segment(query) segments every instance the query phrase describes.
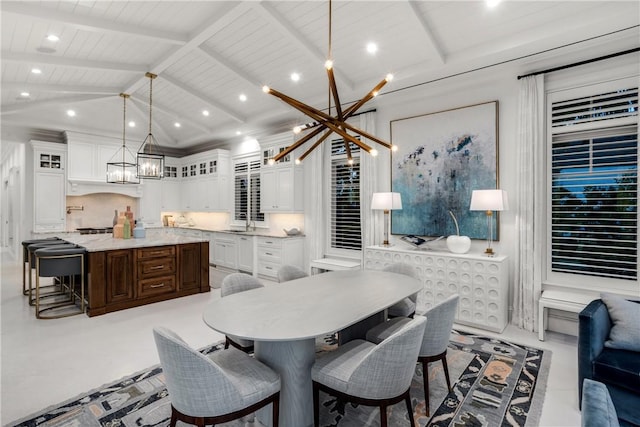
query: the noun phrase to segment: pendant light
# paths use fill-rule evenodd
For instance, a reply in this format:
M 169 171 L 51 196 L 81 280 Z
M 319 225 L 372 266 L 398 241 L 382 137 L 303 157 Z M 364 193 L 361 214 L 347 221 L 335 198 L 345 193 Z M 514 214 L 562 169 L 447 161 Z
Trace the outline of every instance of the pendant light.
M 123 98 L 123 123 L 122 144 L 121 148 L 117 151 L 107 164 L 107 168 L 106 179 L 108 183 L 123 184 L 139 184 L 140 182 L 136 173 L 138 164 L 134 163 L 135 157 L 131 151 L 126 146 L 126 101 L 129 95 L 124 93 L 120 93 L 119 96 Z
M 144 75 L 149 78 L 150 83 L 149 98 L 149 131 L 147 136 L 138 150 L 137 157 L 137 176 L 142 179 L 161 179 L 164 175 L 164 163 L 165 157 L 162 153 L 152 133 L 152 82 L 158 75 L 148 72 Z
M 330 96 L 328 113 L 305 104 L 267 86 L 263 86 L 263 92 L 273 95 L 304 114 L 311 118 L 313 122 L 302 127 L 296 126 L 294 132 L 298 133 L 302 130 L 314 129 L 296 142 L 269 160 L 269 164 L 273 164 L 286 156 L 291 152 L 316 136 L 326 131 L 309 149 L 296 159 L 296 163 L 300 163 L 305 157 L 317 147 L 330 135 L 335 132 L 343 138 L 349 164 L 353 163 L 349 143 L 354 144 L 373 156 L 377 156 L 377 150 L 366 144 L 347 132 L 348 131 L 375 142 L 386 148 L 396 151 L 396 147 L 358 128 L 347 123 L 347 119 L 354 115 L 364 104 L 377 95 L 381 88 L 388 82 L 392 80 L 393 76 L 389 74 L 360 100 L 343 110 L 341 105 L 333 71 L 333 62 L 331 48 L 331 36 L 332 14 L 331 0 L 329 0 L 329 32 L 328 57 L 325 66 L 328 75 Z M 331 97 L 335 106 L 336 115 L 331 117 Z

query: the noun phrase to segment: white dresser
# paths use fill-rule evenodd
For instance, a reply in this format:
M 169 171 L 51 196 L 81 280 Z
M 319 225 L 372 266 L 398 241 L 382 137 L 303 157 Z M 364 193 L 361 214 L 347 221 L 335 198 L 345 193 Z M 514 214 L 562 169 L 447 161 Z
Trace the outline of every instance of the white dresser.
M 364 269 L 380 270 L 392 263 L 403 262 L 414 266 L 417 274 L 424 286 L 418 297 L 417 312 L 423 312 L 455 292 L 461 296 L 455 322 L 498 332 L 502 332 L 508 323 L 509 265 L 506 256 L 487 257 L 481 254 L 455 254 L 447 252 L 423 251 L 391 247 L 371 246 L 364 249 Z

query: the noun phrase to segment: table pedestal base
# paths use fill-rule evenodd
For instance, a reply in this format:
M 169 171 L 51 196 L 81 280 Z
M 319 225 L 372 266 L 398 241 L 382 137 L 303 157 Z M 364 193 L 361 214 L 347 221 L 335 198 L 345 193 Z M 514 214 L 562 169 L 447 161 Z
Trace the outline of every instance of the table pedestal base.
M 279 427 L 307 427 L 313 425 L 313 404 L 311 372 L 311 368 L 315 360 L 315 338 L 292 341 L 255 341 L 255 357 L 278 373 L 281 378 L 280 406 L 279 419 Z M 271 411 L 270 407 L 266 410 L 258 411 L 257 416 L 260 422 L 266 426 L 271 427 Z

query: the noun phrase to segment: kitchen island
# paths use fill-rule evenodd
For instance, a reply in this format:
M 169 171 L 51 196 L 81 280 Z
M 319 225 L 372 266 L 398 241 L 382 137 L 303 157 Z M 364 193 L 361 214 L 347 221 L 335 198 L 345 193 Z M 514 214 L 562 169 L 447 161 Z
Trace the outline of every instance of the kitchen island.
M 209 280 L 209 240 L 162 233 L 152 233 L 147 238 L 131 239 L 115 239 L 109 234 L 71 235 L 64 236 L 64 240 L 84 247 L 88 251 L 87 264 L 88 308 L 87 313 L 90 317 L 125 309 L 198 293 L 210 291 Z

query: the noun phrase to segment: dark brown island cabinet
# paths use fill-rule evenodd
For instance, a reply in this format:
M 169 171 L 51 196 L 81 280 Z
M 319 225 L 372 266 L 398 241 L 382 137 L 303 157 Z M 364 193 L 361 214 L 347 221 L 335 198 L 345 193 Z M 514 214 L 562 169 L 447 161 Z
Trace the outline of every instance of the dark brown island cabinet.
M 90 317 L 152 303 L 210 291 L 209 280 L 209 242 L 202 242 L 89 252 L 87 269 L 88 273 L 88 313 Z

